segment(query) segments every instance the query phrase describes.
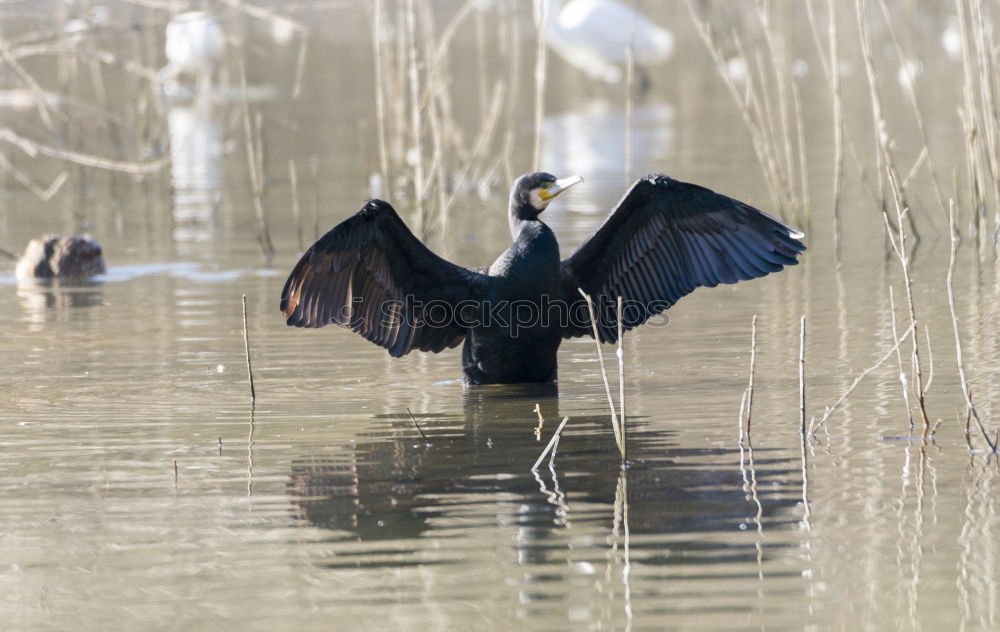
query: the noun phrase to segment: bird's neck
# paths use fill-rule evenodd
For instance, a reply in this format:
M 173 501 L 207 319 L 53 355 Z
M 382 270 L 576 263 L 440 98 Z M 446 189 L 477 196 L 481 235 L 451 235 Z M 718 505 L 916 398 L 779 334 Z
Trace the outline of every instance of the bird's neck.
M 509 224 L 512 237 L 516 239 L 526 225 L 530 225 L 541 222 L 538 218 L 539 211 L 528 203 L 518 204 L 512 200 L 509 209 Z

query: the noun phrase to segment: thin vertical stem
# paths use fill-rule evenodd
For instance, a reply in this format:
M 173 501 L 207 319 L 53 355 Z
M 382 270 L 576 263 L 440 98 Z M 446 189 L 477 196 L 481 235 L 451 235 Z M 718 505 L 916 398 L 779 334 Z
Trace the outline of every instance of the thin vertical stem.
M 597 323 L 591 297 L 581 289 L 579 289 L 580 294 L 584 297 L 587 303 L 590 318 L 606 393 L 611 413 L 612 426 L 616 442 L 624 462 L 625 454 L 624 446 L 620 432 L 615 407 L 605 365 L 603 354 L 601 350 L 601 341 L 597 326 Z
M 388 151 L 386 139 L 385 89 L 383 77 L 382 40 L 383 0 L 375 0 L 374 6 L 373 25 L 374 80 L 375 84 L 376 123 L 379 148 L 379 166 L 383 187 L 389 187 L 388 172 Z
M 251 183 L 259 242 L 263 251 L 265 258 L 268 262 L 273 258 L 275 251 L 269 232 L 264 210 L 263 157 L 262 124 L 259 111 L 257 112 L 256 123 L 257 138 L 255 143 L 254 130 L 251 123 L 245 62 L 241 57 L 240 66 L 240 77 L 243 101 L 242 106 L 244 132 L 246 139 L 246 150 Z
M 246 305 L 246 295 L 242 294 L 242 301 L 243 334 L 245 346 L 246 364 L 248 372 L 249 381 L 251 396 L 251 402 L 255 403 L 255 389 L 250 355 Z
M 757 319 L 757 314 L 754 314 L 752 318 L 751 352 L 749 381 L 747 389 L 747 402 L 745 422 L 745 431 L 744 435 L 749 439 L 751 432 L 751 420 L 755 370 L 756 354 L 756 341 Z
M 800 320 L 800 339 L 799 362 L 799 397 L 800 419 L 800 432 L 805 435 L 806 411 L 805 384 L 805 354 L 806 332 L 806 316 L 803 315 Z
M 293 158 L 288 161 L 290 190 L 292 201 L 292 209 L 296 224 L 296 230 L 298 247 L 300 252 L 304 249 L 304 241 L 300 202 L 299 198 L 297 169 Z
M 971 390 L 968 385 L 964 365 L 963 349 L 961 340 L 959 323 L 953 288 L 953 276 L 959 236 L 955 223 L 955 209 L 954 200 L 949 200 L 950 256 L 947 277 L 947 291 L 956 348 L 956 360 L 963 392 L 970 415 L 974 418 L 991 452 L 996 453 L 997 447 L 995 441 L 991 441 L 988 433 L 985 429 L 971 398 Z
M 419 222 L 418 232 L 422 232 L 426 224 L 424 204 L 424 176 L 420 87 L 420 78 L 418 64 L 418 48 L 416 42 L 416 24 L 414 0 L 405 0 L 405 22 L 406 26 L 410 112 L 411 139 L 412 145 L 408 153 L 413 166 L 413 182 L 416 212 Z
M 622 459 L 624 463 L 626 457 L 625 446 L 625 424 L 626 420 L 624 356 L 623 347 L 623 300 L 621 296 L 617 296 L 617 326 L 618 330 L 617 351 L 617 355 L 619 371 L 619 414 L 620 433 L 622 441 Z

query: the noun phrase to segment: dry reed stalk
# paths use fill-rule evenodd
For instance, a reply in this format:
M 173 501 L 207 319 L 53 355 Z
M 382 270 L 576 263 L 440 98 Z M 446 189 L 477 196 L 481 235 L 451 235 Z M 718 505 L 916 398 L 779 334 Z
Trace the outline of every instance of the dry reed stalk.
M 33 93 L 35 105 L 41 120 L 46 128 L 51 131 L 56 129 L 44 91 L 31 74 L 19 63 L 2 37 L 0 37 L 0 59 L 10 66 L 16 76 Z
M 255 196 L 255 208 L 258 230 L 265 253 L 265 262 L 270 262 L 274 255 L 275 251 L 271 238 L 265 213 L 266 205 L 265 201 L 266 189 L 265 150 L 263 128 L 263 117 L 261 111 L 257 110 L 254 117 L 254 136 L 255 142 L 253 154 L 250 158 L 256 157 L 256 179 L 251 181 Z
M 751 349 L 749 379 L 747 390 L 747 399 L 746 414 L 744 422 L 745 426 L 744 436 L 749 440 L 751 432 L 751 420 L 754 385 L 756 354 L 757 313 L 752 316 Z
M 440 75 L 450 47 L 463 22 L 473 13 L 482 14 L 477 8 L 479 3 L 475 0 L 467 0 L 452 17 L 441 33 L 436 38 L 436 44 L 432 53 L 428 53 L 427 57 L 430 61 L 428 72 L 429 76 Z M 485 101 L 485 76 L 478 77 L 479 89 L 484 92 L 480 96 L 480 111 L 484 113 Z M 426 93 L 421 101 L 425 101 L 430 97 Z M 429 93 L 431 89 L 430 84 L 425 90 Z M 485 60 L 479 59 L 480 65 Z M 478 45 L 482 44 L 481 40 Z
M 622 443 L 621 450 L 623 463 L 626 459 L 626 411 L 624 359 L 623 342 L 623 297 L 617 296 L 617 331 L 618 335 L 616 355 L 617 355 L 619 372 L 619 399 L 620 421 L 620 431 Z
M 906 293 L 908 313 L 911 325 L 914 330 L 912 342 L 912 356 L 914 372 L 914 386 L 922 422 L 922 438 L 926 440 L 930 424 L 926 410 L 925 401 L 925 394 L 921 361 L 920 356 L 916 314 L 912 288 L 912 279 L 910 271 L 910 259 L 906 245 L 906 235 L 903 225 L 904 215 L 909 217 L 910 209 L 904 206 L 904 201 L 899 194 L 899 187 L 895 180 L 896 174 L 890 169 L 887 173 L 890 182 L 896 213 L 898 232 L 897 238 L 893 239 L 887 220 L 887 212 L 883 209 L 883 215 L 886 221 L 886 227 L 890 242 L 900 262 Z
M 686 2 L 693 22 L 711 57 L 719 75 L 731 96 L 751 137 L 753 148 L 773 201 L 778 208 L 797 213 L 801 203 L 792 183 L 796 180 L 791 159 L 791 138 L 794 133 L 788 124 L 787 109 L 787 98 L 783 81 L 783 73 L 774 59 L 775 43 L 770 41 L 771 57 L 780 99 L 779 107 L 784 113 L 775 118 L 769 95 L 765 65 L 760 55 L 749 56 L 742 41 L 734 33 L 736 50 L 747 62 L 748 70 L 746 92 L 742 92 L 728 71 L 722 50 L 708 22 L 699 15 L 692 0 Z M 769 18 L 764 8 L 758 7 L 757 15 L 765 31 L 765 38 L 769 38 Z M 749 72 L 752 59 L 756 61 L 757 73 Z M 755 81 L 761 85 L 760 98 L 754 90 Z
M 800 320 L 800 338 L 799 361 L 799 398 L 800 420 L 800 431 L 804 436 L 806 429 L 806 408 L 805 385 L 805 354 L 806 332 L 806 316 L 803 315 Z
M 925 157 L 934 191 L 939 204 L 943 210 L 947 208 L 933 163 L 930 158 L 929 141 L 924 117 L 917 96 L 918 91 L 915 86 L 915 77 L 909 65 L 896 31 L 886 0 L 879 0 L 880 7 L 885 20 L 886 27 L 894 46 L 897 57 L 901 64 L 901 68 L 905 74 L 910 88 L 904 91 L 907 95 L 914 113 L 923 148 L 920 156 Z M 901 188 L 905 189 L 905 181 Z M 913 171 L 917 170 L 915 165 Z
M 144 162 L 139 162 L 115 160 L 75 151 L 52 146 L 29 139 L 18 134 L 9 128 L 0 128 L 0 141 L 8 143 L 15 146 L 30 157 L 42 155 L 73 163 L 80 166 L 124 173 L 140 177 L 159 171 L 169 164 L 170 158 L 166 157 Z
M 948 300 L 955 341 L 956 358 L 961 386 L 969 413 L 975 420 L 980 431 L 992 454 L 997 452 L 997 443 L 991 440 L 972 401 L 971 392 L 965 372 L 963 350 L 953 286 L 953 276 L 959 239 L 960 239 L 955 222 L 955 209 L 954 200 L 949 200 L 950 256 L 946 281 Z M 968 423 L 966 433 L 968 437 Z
M 808 158 L 806 148 L 805 128 L 800 97 L 797 84 L 793 80 L 791 84 L 794 107 L 796 127 L 797 149 L 799 160 L 798 168 L 800 177 L 800 192 L 801 198 L 799 206 L 798 223 L 804 227 L 806 231 L 811 231 L 811 208 L 810 204 Z
M 405 172 L 408 166 L 406 160 L 408 139 L 410 135 L 407 129 L 407 104 L 408 100 L 407 83 L 407 33 L 405 29 L 405 4 L 400 0 L 397 4 L 395 30 L 398 35 L 394 38 L 395 50 L 392 59 L 392 63 L 389 67 L 390 77 L 388 84 L 391 88 L 387 98 L 393 106 L 394 129 L 390 136 L 393 141 L 392 148 L 393 161 L 399 166 L 401 174 Z M 405 179 L 398 175 L 398 183 L 402 183 Z
M 540 167 L 542 136 L 542 128 L 544 120 L 544 106 L 547 54 L 545 28 L 549 18 L 549 2 L 542 2 L 540 9 L 540 20 L 537 26 L 536 62 L 534 74 L 535 86 L 534 115 L 534 132 L 532 156 L 532 171 L 538 171 Z
M 415 11 L 414 0 L 405 0 L 405 33 L 407 56 L 407 74 L 409 90 L 410 122 L 410 148 L 407 152 L 407 160 L 412 163 L 413 175 L 412 180 L 416 213 L 418 220 L 417 232 L 422 234 L 427 223 L 425 203 L 422 125 L 422 119 L 420 109 L 420 82 Z
M 48 187 L 44 188 L 36 183 L 25 173 L 18 169 L 8 158 L 4 153 L 0 152 L 0 168 L 7 172 L 12 178 L 24 186 L 41 200 L 45 202 L 49 201 L 62 187 L 69 177 L 68 171 L 62 170 Z
M 879 176 L 880 204 L 884 214 L 887 206 L 885 179 L 887 175 L 892 194 L 898 206 L 910 208 L 904 192 L 899 185 L 900 181 L 894 155 L 880 96 L 874 62 L 873 42 L 871 34 L 867 8 L 867 0 L 856 0 L 855 5 L 862 55 L 868 83 L 872 114 L 874 134 L 877 148 L 876 155 Z M 911 231 L 915 238 L 919 238 L 912 214 L 908 212 L 905 215 L 908 220 Z
M 296 225 L 297 243 L 300 252 L 304 250 L 304 239 L 298 185 L 298 179 L 297 170 L 294 159 L 289 159 L 288 163 L 290 188 L 292 203 L 292 210 Z
M 428 229 L 428 231 L 433 230 L 439 220 L 446 217 L 456 199 L 465 192 L 465 187 L 470 180 L 474 182 L 479 179 L 471 174 L 472 170 L 476 168 L 483 169 L 483 162 L 498 125 L 503 103 L 504 86 L 501 80 L 496 84 L 488 116 L 481 127 L 480 132 L 467 159 L 463 164 L 451 192 L 444 201 L 442 210 Z M 502 156 L 496 160 L 502 160 Z
M 601 348 L 601 340 L 597 327 L 597 323 L 591 297 L 580 288 L 579 292 L 586 300 L 591 323 L 605 390 L 611 413 L 611 421 L 615 440 L 624 461 L 625 456 L 625 452 L 616 411 L 608 378 L 603 355 Z
M 240 61 L 240 83 L 243 97 L 242 102 L 243 127 L 255 214 L 258 240 L 267 263 L 271 261 L 275 253 L 266 219 L 264 202 L 262 120 L 258 111 L 252 127 L 247 86 L 245 62 L 241 56 Z M 255 138 L 254 127 L 257 133 Z
M 981 224 L 985 211 L 984 182 L 992 182 L 995 198 L 1000 200 L 1000 193 L 995 160 L 988 139 L 997 135 L 995 117 L 991 116 L 984 103 L 987 98 L 992 102 L 992 82 L 988 86 L 983 79 L 992 69 L 988 56 L 982 53 L 992 47 L 983 41 L 986 33 L 975 25 L 978 13 L 975 6 L 971 7 L 972 15 L 967 0 L 955 0 L 962 42 L 963 82 L 963 108 L 959 111 L 965 133 L 966 158 L 970 189 L 971 205 L 974 209 L 973 221 L 977 235 L 982 236 Z
M 925 323 L 924 330 L 924 338 L 926 343 L 928 355 L 928 363 L 929 367 L 928 374 L 928 378 L 924 386 L 924 392 L 927 393 L 931 387 L 934 376 L 934 361 L 929 328 Z
M 803 523 L 807 531 L 811 531 L 811 509 L 808 496 L 808 453 L 806 443 L 807 435 L 804 418 L 804 413 L 801 418 L 800 433 L 800 455 L 802 486 Z
M 383 76 L 384 72 L 382 55 L 383 9 L 383 0 L 375 0 L 374 5 L 372 28 L 376 116 L 377 139 L 379 150 L 379 172 L 384 187 L 390 187 L 388 159 L 389 159 L 386 135 L 385 89 Z
M 808 435 L 810 437 L 814 436 L 815 431 L 825 424 L 832 414 L 861 382 L 865 377 L 878 368 L 894 354 L 899 347 L 914 330 L 914 326 L 912 323 L 903 334 L 895 343 L 875 364 L 858 374 L 852 383 L 832 405 L 826 406 L 824 413 L 818 423 L 814 416 L 810 421 L 810 425 Z
M 980 92 L 981 119 L 986 136 L 985 149 L 990 175 L 990 180 L 993 184 L 995 201 L 1000 201 L 1000 151 L 997 145 L 1000 134 L 997 119 L 998 115 L 994 91 L 995 87 L 993 58 L 995 47 L 991 34 L 987 29 L 988 19 L 984 16 L 982 0 L 971 0 L 972 22 L 975 28 L 975 44 L 979 70 L 977 79 Z
M 898 370 L 898 377 L 908 419 L 908 427 L 912 432 L 913 424 L 913 420 L 909 397 L 908 379 L 903 364 L 902 356 L 897 345 L 896 355 Z M 889 291 L 891 329 L 893 340 L 897 341 L 897 321 L 893 287 L 890 284 Z
M 424 42 L 423 65 L 427 67 L 425 85 L 421 99 L 421 110 L 427 110 L 430 102 L 435 102 L 438 116 L 446 123 L 438 127 L 441 137 L 438 141 L 442 148 L 447 144 L 451 153 L 459 163 L 465 162 L 468 154 L 460 126 L 455 120 L 451 102 L 451 96 L 447 87 L 452 81 L 447 69 L 451 42 L 454 33 L 449 34 L 449 30 L 457 32 L 458 26 L 478 4 L 475 0 L 468 0 L 452 18 L 441 35 L 435 35 L 433 12 L 431 8 L 431 0 L 421 0 L 420 7 L 421 28 L 424 34 Z
M 308 31 L 302 31 L 300 35 L 300 40 L 292 89 L 292 99 L 297 99 L 301 96 L 308 50 L 309 36 Z
M 547 454 L 554 449 L 558 441 L 562 431 L 569 419 L 569 416 L 563 418 L 547 445 L 538 458 L 532 467 L 530 471 L 535 472 Z
M 830 77 L 831 87 L 834 103 L 834 136 L 835 142 L 833 207 L 835 216 L 839 218 L 839 203 L 843 177 L 844 145 L 844 120 L 842 100 L 840 87 L 839 46 L 838 25 L 836 0 L 828 0 L 828 9 L 830 16 L 829 36 L 830 44 Z
M 485 29 L 484 10 L 477 1 L 476 6 L 474 25 L 477 65 L 477 98 L 479 115 L 481 119 L 486 117 L 487 109 L 487 83 L 488 73 L 486 65 L 487 54 L 485 44 Z
M 319 212 L 319 181 L 318 177 L 319 165 L 318 157 L 315 156 L 310 159 L 310 173 L 313 185 L 313 207 L 314 231 L 313 240 L 318 239 L 320 235 Z
M 534 434 L 536 438 L 536 442 L 541 440 L 541 432 L 544 425 L 544 418 L 539 404 L 537 402 L 533 410 L 538 416 L 538 426 L 534 430 Z
M 435 98 L 429 102 L 428 111 L 428 116 L 432 146 L 431 164 L 427 175 L 429 183 L 425 183 L 424 190 L 431 191 L 430 181 L 432 177 L 435 185 L 433 189 L 436 194 L 437 210 L 430 224 L 425 224 L 424 229 L 425 240 L 429 235 L 431 228 L 440 222 L 446 231 L 448 217 L 445 211 L 447 205 L 446 178 L 444 168 L 444 140 L 443 127 L 440 120 L 438 102 Z
M 505 119 L 505 132 L 501 154 L 505 172 L 505 181 L 510 182 L 514 180 L 513 156 L 518 120 L 516 116 L 519 93 L 518 94 L 521 60 L 520 33 L 520 25 L 516 9 L 518 5 L 517 0 L 511 0 L 503 4 L 505 19 L 501 21 L 501 26 L 509 24 L 509 40 L 501 36 L 499 41 L 509 41 L 514 44 L 506 48 L 509 55 L 507 84 L 510 88 L 507 101 L 507 111 Z
M 785 59 L 783 47 L 779 46 L 772 30 L 768 4 L 763 2 L 756 2 L 755 6 L 758 19 L 761 25 L 767 52 L 776 86 L 780 121 L 780 127 L 785 155 L 784 171 L 790 182 L 795 171 L 795 165 L 793 156 L 791 127 L 789 119 L 787 88 L 785 78 L 788 73 L 783 70 Z M 762 71 L 759 76 L 765 79 L 766 73 Z M 768 86 L 765 86 L 764 95 L 768 94 Z M 772 124 L 772 130 L 777 131 L 778 127 Z
M 633 13 L 633 19 L 629 39 L 629 43 L 626 49 L 625 113 L 625 188 L 631 186 L 634 167 L 634 112 L 635 90 L 634 86 L 635 76 L 635 56 L 634 51 L 635 29 L 639 14 L 637 5 Z
M 415 427 L 422 438 L 426 446 L 432 446 L 427 437 L 424 432 L 419 425 L 415 417 L 409 407 L 407 407 L 406 410 Z
M 625 90 L 625 184 L 626 189 L 631 185 L 634 166 L 633 148 L 634 144 L 634 76 L 635 72 L 634 53 L 631 41 L 626 51 L 627 56 Z M 634 21 L 633 23 L 633 39 L 634 37 Z
M 245 348 L 245 353 L 251 397 L 251 404 L 255 403 L 255 390 L 251 359 L 249 344 L 249 340 L 246 305 L 246 295 L 242 294 L 242 311 L 243 333 Z
M 305 31 L 305 27 L 299 22 L 279 13 L 262 6 L 247 3 L 242 0 L 218 0 L 220 3 L 261 21 L 274 23 L 279 21 L 299 32 Z M 135 0 L 128 0 L 131 2 Z

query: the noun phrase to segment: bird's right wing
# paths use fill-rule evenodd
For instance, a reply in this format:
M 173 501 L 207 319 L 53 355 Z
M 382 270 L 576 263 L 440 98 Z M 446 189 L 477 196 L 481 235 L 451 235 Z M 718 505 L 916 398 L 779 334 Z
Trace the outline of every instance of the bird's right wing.
M 416 238 L 391 206 L 382 200 L 370 200 L 360 211 L 328 232 L 303 255 L 284 285 L 280 306 L 289 326 L 318 327 L 334 324 L 349 328 L 398 357 L 415 350 L 436 352 L 459 345 L 465 337 L 467 328 L 460 312 L 463 305 L 479 299 L 489 286 L 489 277 L 449 262 L 435 254 Z

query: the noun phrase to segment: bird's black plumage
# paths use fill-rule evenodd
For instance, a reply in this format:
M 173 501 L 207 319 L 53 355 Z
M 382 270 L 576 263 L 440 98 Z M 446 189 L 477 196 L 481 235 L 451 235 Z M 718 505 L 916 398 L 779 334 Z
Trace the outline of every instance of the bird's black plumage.
M 519 177 L 512 189 L 508 213 L 513 243 L 489 268 L 472 270 L 452 264 L 430 251 L 409 230 L 389 203 L 371 199 L 359 212 L 324 235 L 303 256 L 290 275 L 282 292 L 281 307 L 289 325 L 318 328 L 331 323 L 347 327 L 399 357 L 415 349 L 436 352 L 463 344 L 464 375 L 472 383 L 546 382 L 556 378 L 556 354 L 562 338 L 594 335 L 581 289 L 595 301 L 598 336 L 605 342 L 617 341 L 616 298 L 624 298 L 623 329 L 631 330 L 695 289 L 759 277 L 796 263 L 796 255 L 805 248 L 796 231 L 751 206 L 699 186 L 656 174 L 637 181 L 599 228 L 568 259 L 560 261 L 558 244 L 551 229 L 537 218 L 549 201 L 565 188 L 551 174 L 537 173 Z

